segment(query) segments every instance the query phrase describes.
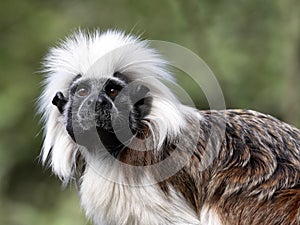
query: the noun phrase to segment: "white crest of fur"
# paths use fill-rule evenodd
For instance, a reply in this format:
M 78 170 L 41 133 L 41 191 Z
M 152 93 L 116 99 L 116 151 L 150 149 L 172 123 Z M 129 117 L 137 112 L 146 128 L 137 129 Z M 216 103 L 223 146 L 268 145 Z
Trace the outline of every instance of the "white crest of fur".
M 80 73 L 83 78 L 100 77 L 110 77 L 117 71 L 125 74 L 134 80 L 138 80 L 144 82 L 150 89 L 153 96 L 153 103 L 151 112 L 147 119 L 155 126 L 155 131 L 159 132 L 159 137 L 157 141 L 157 148 L 161 146 L 166 137 L 171 139 L 180 133 L 181 128 L 185 126 L 184 110 L 170 90 L 159 81 L 172 81 L 172 77 L 166 70 L 167 63 L 160 56 L 157 52 L 148 46 L 148 42 L 139 40 L 137 37 L 126 35 L 124 33 L 116 31 L 108 31 L 104 33 L 97 31 L 91 34 L 87 34 L 79 31 L 68 38 L 57 47 L 51 49 L 44 62 L 44 71 L 46 75 L 44 86 L 44 90 L 39 100 L 39 112 L 43 114 L 43 119 L 45 123 L 44 132 L 44 140 L 42 152 L 42 161 L 44 162 L 49 158 L 54 173 L 63 179 L 70 179 L 73 162 L 78 147 L 67 134 L 62 115 L 58 111 L 56 107 L 52 104 L 52 100 L 57 92 L 60 91 L 68 98 L 68 89 L 71 81 Z

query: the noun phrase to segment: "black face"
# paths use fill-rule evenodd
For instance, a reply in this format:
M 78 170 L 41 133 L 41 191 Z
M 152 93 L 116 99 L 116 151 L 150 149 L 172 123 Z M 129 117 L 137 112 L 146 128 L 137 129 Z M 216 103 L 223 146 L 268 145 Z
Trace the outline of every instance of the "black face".
M 123 79 L 121 73 L 115 73 L 115 76 L 111 78 L 88 79 L 84 79 L 80 76 L 76 76 L 69 89 L 69 96 L 67 100 L 60 91 L 57 93 L 52 102 L 65 117 L 67 122 L 66 129 L 75 142 L 88 148 L 92 148 L 101 144 L 110 151 L 116 151 L 120 148 L 129 140 L 143 129 L 142 119 L 150 112 L 151 106 L 151 98 L 146 96 L 149 91 L 149 89 L 143 85 Z

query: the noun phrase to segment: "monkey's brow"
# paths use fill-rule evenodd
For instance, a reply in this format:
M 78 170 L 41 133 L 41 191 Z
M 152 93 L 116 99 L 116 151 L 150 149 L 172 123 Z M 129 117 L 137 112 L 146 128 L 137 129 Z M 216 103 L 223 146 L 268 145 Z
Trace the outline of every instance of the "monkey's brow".
M 78 87 L 82 85 L 86 86 L 90 86 L 90 81 L 91 80 L 87 79 L 82 80 L 78 78 L 78 79 L 75 80 L 70 84 L 69 89 L 71 94 L 74 94 Z
M 76 76 L 76 77 L 72 79 L 72 80 L 69 86 L 70 88 L 79 80 L 81 80 L 79 79 L 83 77 L 81 76 L 83 75 L 79 74 L 77 75 Z
M 113 78 L 110 78 L 105 82 L 104 87 L 112 85 L 115 86 L 122 88 L 125 86 L 126 86 L 126 82 L 125 82 L 122 80 L 121 79 L 112 77 Z
M 76 75 L 76 77 L 72 80 L 72 84 L 73 83 L 80 79 L 82 76 L 83 75 L 80 74 Z

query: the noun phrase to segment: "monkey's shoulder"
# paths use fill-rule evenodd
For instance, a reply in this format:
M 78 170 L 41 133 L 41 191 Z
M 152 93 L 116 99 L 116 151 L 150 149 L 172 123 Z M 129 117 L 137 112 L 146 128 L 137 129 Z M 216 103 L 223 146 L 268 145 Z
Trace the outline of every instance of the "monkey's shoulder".
M 231 109 L 229 110 L 220 110 L 200 111 L 201 115 L 203 115 L 205 123 L 211 123 L 211 126 L 219 124 L 219 126 L 223 126 L 227 133 L 234 135 L 249 135 L 257 138 L 262 136 L 270 136 L 274 138 L 287 139 L 291 140 L 292 139 L 300 146 L 300 131 L 299 129 L 276 118 L 270 115 L 261 113 L 253 110 L 235 109 Z
M 264 170 L 264 166 L 270 167 L 272 164 L 275 170 L 276 165 L 280 165 L 285 168 L 289 165 L 300 173 L 300 130 L 275 118 L 275 117 L 250 110 L 225 110 L 221 111 L 200 111 L 204 118 L 202 124 L 200 127 L 204 129 L 200 131 L 202 139 L 207 142 L 209 138 L 216 136 L 216 140 L 220 140 L 219 162 L 225 163 L 226 162 L 232 165 L 245 165 L 249 163 L 249 165 L 261 165 L 262 172 Z M 257 164 L 254 161 L 261 162 Z

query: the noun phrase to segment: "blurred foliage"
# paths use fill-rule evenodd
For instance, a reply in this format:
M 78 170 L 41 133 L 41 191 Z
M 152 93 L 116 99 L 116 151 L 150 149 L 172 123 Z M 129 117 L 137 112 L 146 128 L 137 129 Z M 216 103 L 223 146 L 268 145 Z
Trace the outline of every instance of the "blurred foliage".
M 38 224 L 64 225 L 89 224 L 81 211 L 76 193 L 72 187 L 63 191 L 57 178 L 50 175 L 51 171 L 42 168 L 38 159 L 42 140 L 41 125 L 35 111 L 35 102 L 40 93 L 42 77 L 39 73 L 41 62 L 49 47 L 54 45 L 63 37 L 79 27 L 92 29 L 97 28 L 104 30 L 108 28 L 116 28 L 138 34 L 145 38 L 175 42 L 190 49 L 203 58 L 214 72 L 222 88 L 228 108 L 250 108 L 270 114 L 299 127 L 300 123 L 300 95 L 299 91 L 300 77 L 300 9 L 298 0 L 212 0 L 167 0 L 163 1 L 115 0 L 86 1 L 72 0 L 23 0 L 2 0 L 0 8 L 0 179 L 0 225 L 27 225 Z M 180 84 L 187 89 L 198 107 L 204 109 L 208 107 L 205 99 L 187 77 L 178 77 Z

